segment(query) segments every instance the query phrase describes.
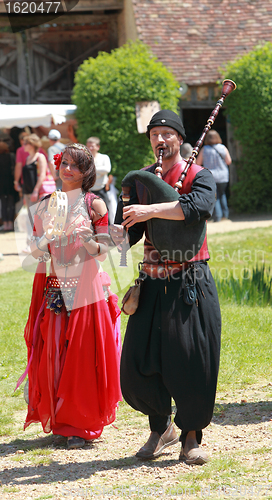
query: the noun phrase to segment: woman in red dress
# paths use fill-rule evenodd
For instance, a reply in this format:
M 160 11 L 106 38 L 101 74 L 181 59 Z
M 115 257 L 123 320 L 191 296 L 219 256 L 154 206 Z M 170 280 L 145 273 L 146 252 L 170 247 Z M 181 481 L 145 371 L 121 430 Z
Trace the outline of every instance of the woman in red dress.
M 56 155 L 55 163 L 59 165 L 59 174 L 62 181 L 62 190 L 68 196 L 68 213 L 62 236 L 52 236 L 54 219 L 47 210 L 49 197 L 42 200 L 38 206 L 35 216 L 34 231 L 31 246 L 32 256 L 40 260 L 34 280 L 32 297 L 28 320 L 25 330 L 25 339 L 28 350 L 28 365 L 25 373 L 18 382 L 19 386 L 27 372 L 29 381 L 28 398 L 28 411 L 24 428 L 34 422 L 41 422 L 44 432 L 66 436 L 68 449 L 82 447 L 86 441 L 100 437 L 104 426 L 113 422 L 116 415 L 116 409 L 121 397 L 119 382 L 119 354 L 120 339 L 118 329 L 118 318 L 120 311 L 117 305 L 117 296 L 109 291 L 109 276 L 100 268 L 100 262 L 106 258 L 107 248 L 106 238 L 94 238 L 95 234 L 108 232 L 108 217 L 105 202 L 88 191 L 95 182 L 95 168 L 92 153 L 82 144 L 73 144 L 66 147 L 62 155 Z M 50 274 L 46 277 L 46 261 L 51 257 Z

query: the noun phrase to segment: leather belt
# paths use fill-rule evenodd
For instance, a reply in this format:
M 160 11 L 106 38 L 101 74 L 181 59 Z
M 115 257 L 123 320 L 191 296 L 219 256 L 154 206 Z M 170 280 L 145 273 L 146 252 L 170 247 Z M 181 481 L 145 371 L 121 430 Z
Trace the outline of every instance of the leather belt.
M 183 263 L 168 263 L 152 264 L 144 262 L 145 263 L 141 263 L 141 265 L 140 270 L 147 274 L 149 276 L 153 278 L 157 278 L 162 279 L 175 274 L 179 272 L 188 268 L 191 264 L 187 262 Z

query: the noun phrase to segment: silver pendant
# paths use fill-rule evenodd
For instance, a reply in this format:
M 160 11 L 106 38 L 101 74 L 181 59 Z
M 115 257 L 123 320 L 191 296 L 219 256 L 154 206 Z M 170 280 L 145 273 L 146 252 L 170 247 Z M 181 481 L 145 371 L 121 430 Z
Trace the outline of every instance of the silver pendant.
M 66 247 L 68 244 L 68 237 L 64 234 L 62 234 L 61 239 L 61 245 L 62 247 Z

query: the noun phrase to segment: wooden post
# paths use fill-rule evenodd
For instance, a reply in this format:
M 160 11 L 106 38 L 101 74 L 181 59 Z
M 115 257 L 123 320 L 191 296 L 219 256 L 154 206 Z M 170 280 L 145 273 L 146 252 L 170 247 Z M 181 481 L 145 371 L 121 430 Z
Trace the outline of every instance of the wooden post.
M 19 104 L 29 104 L 30 100 L 29 91 L 29 87 L 27 73 L 27 62 L 25 50 L 26 48 L 24 41 L 25 34 L 24 32 L 16 33 L 17 57 L 17 67 L 18 77 L 19 97 L 18 95 L 19 100 Z

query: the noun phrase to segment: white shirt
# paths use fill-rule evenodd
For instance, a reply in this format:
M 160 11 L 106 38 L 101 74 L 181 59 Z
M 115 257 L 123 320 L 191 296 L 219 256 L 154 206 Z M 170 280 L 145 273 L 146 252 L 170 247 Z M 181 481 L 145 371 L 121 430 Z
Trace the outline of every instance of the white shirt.
M 108 174 L 111 170 L 111 164 L 109 156 L 105 154 L 102 154 L 98 152 L 95 157 L 94 159 L 96 170 L 96 181 L 94 185 L 91 189 L 93 191 L 98 191 L 105 187 L 106 184 L 108 180 Z
M 65 149 L 66 145 L 58 141 L 58 142 L 48 148 L 47 153 L 48 151 L 48 162 L 53 161 L 53 159 L 54 155 L 59 154 Z

